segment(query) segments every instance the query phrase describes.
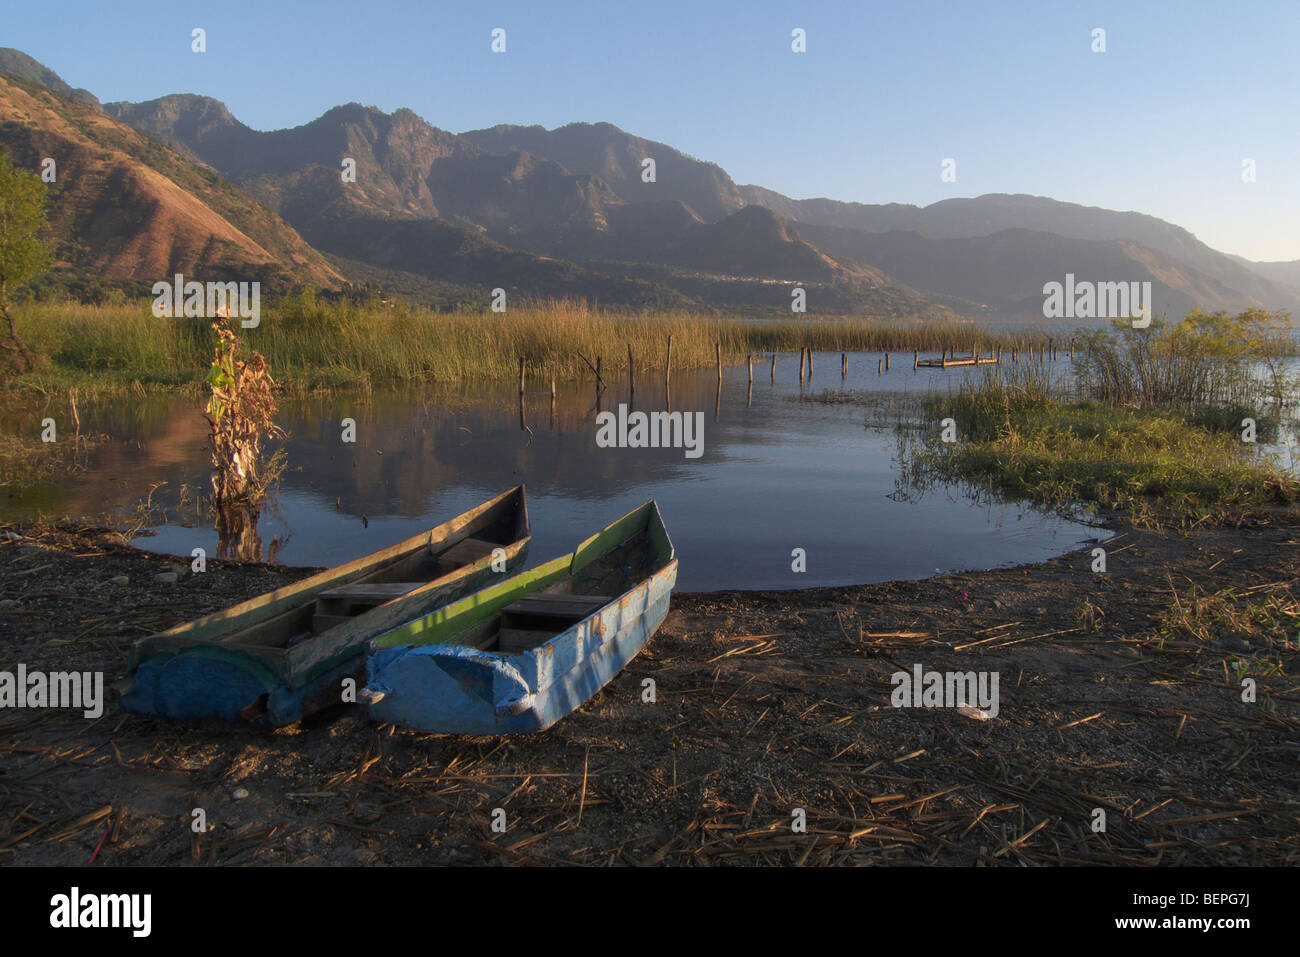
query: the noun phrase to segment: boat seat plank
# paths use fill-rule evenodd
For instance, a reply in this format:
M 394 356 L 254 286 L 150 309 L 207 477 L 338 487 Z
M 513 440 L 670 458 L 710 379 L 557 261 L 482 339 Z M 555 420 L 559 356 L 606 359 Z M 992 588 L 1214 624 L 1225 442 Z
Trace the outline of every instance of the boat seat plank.
M 494 543 L 474 538 L 467 538 L 438 554 L 439 563 L 450 563 L 458 567 L 473 563 L 483 558 L 491 555 L 494 549 L 501 546 Z
M 508 615 L 532 618 L 542 618 L 578 621 L 592 614 L 613 600 L 607 596 L 576 594 L 558 594 L 538 593 L 522 597 L 502 610 Z
M 316 598 L 323 600 L 345 600 L 355 602 L 382 603 L 398 598 L 417 588 L 421 587 L 427 582 L 415 581 L 413 582 L 364 582 L 337 586 L 320 592 Z

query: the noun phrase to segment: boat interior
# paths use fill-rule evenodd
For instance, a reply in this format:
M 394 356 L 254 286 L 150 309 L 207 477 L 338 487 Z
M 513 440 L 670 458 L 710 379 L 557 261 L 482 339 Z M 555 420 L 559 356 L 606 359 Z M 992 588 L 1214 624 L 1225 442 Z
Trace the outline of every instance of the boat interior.
M 508 654 L 525 652 L 544 644 L 595 613 L 665 565 L 672 556 L 657 545 L 651 525 L 643 523 L 635 532 L 617 544 L 592 556 L 578 551 L 563 577 L 547 585 L 548 577 L 523 585 L 507 598 L 507 603 L 476 624 L 449 639 L 449 643 Z
M 503 508 L 482 528 L 474 529 L 472 534 L 456 534 L 435 548 L 420 547 L 348 583 L 329 586 L 316 594 L 314 599 L 272 618 L 229 636 L 226 642 L 265 647 L 294 647 L 373 609 L 397 600 L 415 590 L 491 555 L 494 549 L 508 547 L 527 533 L 518 509 Z

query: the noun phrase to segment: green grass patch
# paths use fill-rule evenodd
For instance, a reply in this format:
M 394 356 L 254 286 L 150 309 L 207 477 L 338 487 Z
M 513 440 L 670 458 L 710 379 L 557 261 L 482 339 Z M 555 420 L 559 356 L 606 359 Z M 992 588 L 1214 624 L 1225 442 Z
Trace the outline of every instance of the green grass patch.
M 1057 507 L 1082 502 L 1113 510 L 1124 510 L 1146 519 L 1227 520 L 1275 505 L 1296 503 L 1300 488 L 1296 479 L 1253 445 L 1243 442 L 1237 430 L 1225 430 L 1217 420 L 1203 425 L 1195 411 L 1109 405 L 1095 401 L 1064 401 L 1053 395 L 1046 383 L 1028 376 L 1017 381 L 993 375 L 948 397 L 931 396 L 925 402 L 925 420 L 932 425 L 913 440 L 907 462 L 914 479 L 967 480 L 1006 494 Z M 940 423 L 949 417 L 954 421 L 957 441 L 944 443 Z

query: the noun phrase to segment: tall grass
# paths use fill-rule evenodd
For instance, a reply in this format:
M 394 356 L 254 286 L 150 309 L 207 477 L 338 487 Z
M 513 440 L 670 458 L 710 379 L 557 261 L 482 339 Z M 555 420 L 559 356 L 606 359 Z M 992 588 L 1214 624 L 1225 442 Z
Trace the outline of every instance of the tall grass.
M 1101 401 L 1145 407 L 1248 406 L 1266 397 L 1279 406 L 1293 385 L 1285 371 L 1284 360 L 1295 352 L 1287 315 L 1253 308 L 1235 316 L 1194 311 L 1171 328 L 1156 320 L 1147 329 L 1136 329 L 1128 322 L 1117 322 L 1112 329 L 1083 333 L 1077 342 L 1074 359 L 1075 376 L 1082 395 Z
M 982 380 L 968 383 L 952 395 L 926 397 L 926 420 L 936 423 L 951 417 L 956 427 L 957 442 L 944 442 L 938 428 L 907 436 L 903 459 L 908 480 L 921 487 L 932 481 L 973 480 L 1007 494 L 1058 507 L 1086 501 L 1109 509 L 1126 510 L 1149 521 L 1232 520 L 1266 507 L 1300 501 L 1300 481 L 1240 436 L 1240 421 L 1224 416 L 1217 405 L 1137 405 L 1068 397 L 1042 373 L 1030 366 L 987 370 Z M 1201 391 L 1204 401 L 1232 396 L 1248 401 L 1252 393 Z M 1266 441 L 1276 422 L 1261 425 L 1260 442 Z
M 719 343 L 725 363 L 742 362 L 746 355 L 796 350 L 921 352 L 1042 346 L 1048 337 L 1034 330 L 1014 335 L 985 333 L 967 324 L 857 319 L 799 319 L 755 321 L 712 318 L 684 312 L 620 315 L 572 301 L 530 303 L 501 314 L 442 313 L 402 303 L 324 301 L 308 292 L 263 309 L 259 327 L 238 333 L 265 356 L 278 382 L 293 387 L 369 387 L 420 382 L 450 384 L 479 380 L 508 382 L 517 379 L 519 357 L 524 357 L 531 383 L 549 382 L 552 368 L 560 381 L 591 377 L 587 363 L 601 358 L 605 375 L 626 376 L 629 345 L 638 381 L 652 381 L 663 375 L 668 336 L 672 336 L 672 365 L 676 372 L 712 366 Z M 114 305 L 30 303 L 19 310 L 18 327 L 38 354 L 48 357 L 49 368 L 28 378 L 33 385 L 170 386 L 203 383 L 214 340 L 207 319 L 157 319 L 147 300 Z

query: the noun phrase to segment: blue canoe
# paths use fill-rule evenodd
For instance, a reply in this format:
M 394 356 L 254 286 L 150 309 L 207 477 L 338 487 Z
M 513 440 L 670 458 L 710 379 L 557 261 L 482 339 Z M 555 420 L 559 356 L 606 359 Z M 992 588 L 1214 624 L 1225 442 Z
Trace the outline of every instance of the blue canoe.
M 382 550 L 219 612 L 137 641 L 131 652 L 125 677 L 116 685 L 125 711 L 179 719 L 242 720 L 261 727 L 282 727 L 318 710 L 347 701 L 348 678 L 354 692 L 364 683 L 364 653 L 369 642 L 377 635 L 484 587 L 522 565 L 530 537 L 524 487 L 519 486 L 427 531 Z
M 665 618 L 678 571 L 674 551 L 656 505 L 652 500 L 583 542 L 573 553 L 522 573 L 375 638 L 367 658 L 367 684 L 362 694 L 373 719 L 416 730 L 469 734 L 503 734 L 544 730 L 588 701 L 641 650 Z

